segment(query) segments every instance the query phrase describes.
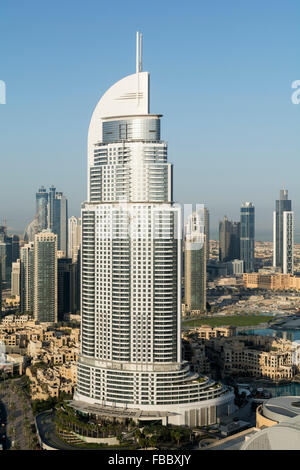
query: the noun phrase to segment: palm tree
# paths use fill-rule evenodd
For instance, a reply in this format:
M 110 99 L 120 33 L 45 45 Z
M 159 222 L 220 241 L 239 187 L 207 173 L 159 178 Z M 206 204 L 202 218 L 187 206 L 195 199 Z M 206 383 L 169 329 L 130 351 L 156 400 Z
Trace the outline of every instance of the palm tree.
M 149 438 L 149 443 L 151 447 L 155 447 L 157 446 L 157 442 L 158 440 L 157 436 L 153 435 Z

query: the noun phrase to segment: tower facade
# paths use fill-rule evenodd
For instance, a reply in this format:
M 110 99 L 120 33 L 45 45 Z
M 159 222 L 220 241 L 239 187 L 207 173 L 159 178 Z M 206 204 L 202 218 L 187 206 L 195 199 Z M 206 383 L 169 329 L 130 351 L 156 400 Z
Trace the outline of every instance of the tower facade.
M 210 215 L 209 211 L 205 206 L 204 209 L 204 231 L 205 235 L 206 251 L 206 261 L 207 263 L 210 257 Z
M 56 188 L 53 186 L 49 188 L 48 199 L 48 227 L 53 233 L 57 235 L 57 246 L 59 251 L 64 251 L 67 257 L 68 245 L 68 203 L 67 199 L 62 192 L 56 192 Z
M 246 202 L 242 205 L 240 214 L 241 218 L 240 237 L 240 258 L 244 263 L 244 273 L 250 273 L 254 271 L 254 260 L 255 238 L 255 210 L 254 205 L 250 202 Z
M 220 261 L 230 261 L 240 258 L 240 223 L 229 221 L 225 215 L 223 219 L 219 224 L 219 257 Z
M 283 274 L 293 274 L 294 268 L 293 258 L 294 258 L 294 211 L 285 211 L 283 214 Z
M 72 406 L 82 411 L 91 406 L 102 415 L 109 408 L 123 416 L 129 408 L 132 414 L 159 417 L 173 423 L 193 425 L 201 421 L 201 411 L 206 400 L 212 409 L 205 414 L 208 421 L 214 421 L 219 413 L 232 407 L 232 393 L 223 386 L 212 388 L 210 379 L 198 380 L 198 375 L 191 372 L 187 363 L 182 362 L 181 351 L 181 210 L 173 204 L 172 187 L 172 166 L 167 159 L 167 143 L 160 139 L 160 115 L 149 113 L 149 73 L 141 71 L 141 60 L 138 60 L 136 73 L 126 77 L 115 84 L 103 95 L 92 116 L 88 138 L 88 201 L 82 205 L 81 276 L 81 350 L 78 365 L 78 383 Z
M 280 190 L 279 200 L 276 200 L 276 209 L 273 214 L 273 266 L 281 269 L 284 274 L 293 274 L 293 256 L 294 234 L 294 214 L 292 210 L 292 202 L 288 198 L 288 190 Z
M 78 257 L 78 253 L 80 248 L 81 238 L 81 219 L 74 216 L 73 216 L 68 219 L 68 258 L 70 258 L 75 262 L 77 261 Z
M 38 232 L 40 232 L 45 229 L 47 229 L 47 215 L 48 197 L 48 193 L 47 193 L 45 188 L 42 186 L 38 191 L 36 194 L 36 208 L 37 228 Z
M 201 220 L 201 216 L 199 212 L 195 212 L 189 216 L 186 226 L 184 258 L 185 260 L 184 280 L 185 290 L 185 307 L 188 313 L 201 313 L 206 311 L 206 260 L 207 252 L 205 226 Z
M 21 266 L 20 259 L 16 260 L 18 261 L 12 263 L 12 268 L 11 287 L 11 292 L 12 296 L 15 296 L 20 297 L 20 276 Z
M 20 260 L 21 264 L 20 271 L 20 304 L 22 313 L 28 312 L 33 313 L 34 297 L 34 242 L 30 242 L 22 247 L 20 251 Z
M 57 312 L 57 235 L 49 231 L 45 230 L 35 236 L 34 249 L 34 289 L 33 308 L 35 321 L 43 322 L 57 322 L 58 317 Z

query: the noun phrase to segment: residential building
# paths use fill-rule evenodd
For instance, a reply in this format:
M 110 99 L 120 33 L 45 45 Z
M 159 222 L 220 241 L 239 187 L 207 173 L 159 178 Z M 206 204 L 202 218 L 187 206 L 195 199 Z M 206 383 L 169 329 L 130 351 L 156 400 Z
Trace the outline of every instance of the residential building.
M 34 249 L 34 318 L 40 322 L 57 322 L 58 317 L 57 312 L 57 235 L 49 231 L 45 230 L 35 236 Z
M 294 214 L 292 211 L 292 202 L 288 198 L 288 190 L 282 189 L 280 192 L 279 200 L 276 200 L 276 208 L 273 214 L 273 266 L 281 269 L 281 272 L 285 274 L 293 274 L 293 261 L 294 239 Z
M 215 360 L 219 365 L 222 376 L 249 376 L 259 378 L 268 378 L 274 381 L 283 380 L 291 380 L 298 370 L 293 363 L 294 347 L 290 341 L 274 338 L 270 336 L 254 335 L 248 335 L 246 336 L 239 336 L 216 338 L 210 338 L 207 347 L 208 354 L 211 360 Z
M 241 208 L 241 216 L 240 239 L 240 258 L 244 263 L 244 273 L 250 273 L 254 271 L 254 254 L 255 232 L 255 210 L 254 205 L 250 202 L 245 202 Z
M 229 261 L 240 258 L 240 222 L 235 222 L 229 221 L 225 215 L 223 219 L 219 224 L 219 261 L 224 262 Z
M 290 211 L 285 211 L 283 214 L 283 274 L 293 274 L 294 270 L 294 212 Z
M 201 215 L 199 212 L 193 212 L 188 218 L 185 229 L 185 248 L 184 253 L 185 267 L 184 271 L 185 299 L 185 309 L 190 315 L 202 313 L 206 311 L 206 261 L 207 251 L 206 243 L 205 226 L 202 220 Z
M 52 230 L 53 233 L 57 235 L 57 244 L 58 250 L 64 251 L 66 254 L 68 251 L 68 202 L 66 198 L 62 192 L 56 192 L 56 188 L 52 185 L 49 190 L 48 197 L 48 229 Z
M 20 257 L 20 302 L 21 312 L 28 312 L 33 313 L 34 305 L 34 242 L 30 242 L 21 248 Z
M 12 263 L 12 279 L 11 286 L 12 284 L 11 290 L 11 294 L 14 296 L 20 297 L 20 288 L 21 268 L 21 263 L 19 258 L 16 262 Z
M 227 266 L 227 274 L 230 275 L 237 275 L 235 276 L 242 275 L 244 272 L 244 264 L 243 260 L 235 259 L 235 260 L 227 262 L 226 264 Z
M 81 219 L 74 216 L 73 216 L 68 219 L 68 258 L 70 258 L 75 262 L 77 261 L 78 257 L 78 253 L 80 248 L 81 240 Z
M 8 288 L 11 288 L 11 283 L 12 263 L 17 261 L 19 254 L 19 237 L 16 235 L 8 235 L 6 226 L 0 226 L 0 257 L 2 261 L 1 265 L 2 269 L 2 280 Z
M 57 262 L 58 264 L 58 285 L 57 289 L 58 295 L 58 321 L 64 321 L 64 315 L 70 313 L 74 313 L 77 311 L 76 306 L 75 292 L 76 284 L 76 271 L 77 265 L 74 263 L 72 263 L 72 259 L 68 258 L 58 258 Z
M 206 261 L 207 263 L 210 257 L 210 215 L 209 211 L 205 206 L 204 208 L 204 230 L 206 245 Z
M 300 277 L 289 274 L 274 274 L 254 273 L 249 274 L 244 274 L 243 277 L 244 286 L 248 288 L 255 288 L 275 290 L 300 290 Z
M 40 231 L 47 229 L 48 223 L 47 219 L 48 213 L 47 206 L 48 208 L 48 194 L 45 189 L 44 186 L 41 186 L 36 194 L 36 208 L 37 228 L 38 232 L 42 232 Z

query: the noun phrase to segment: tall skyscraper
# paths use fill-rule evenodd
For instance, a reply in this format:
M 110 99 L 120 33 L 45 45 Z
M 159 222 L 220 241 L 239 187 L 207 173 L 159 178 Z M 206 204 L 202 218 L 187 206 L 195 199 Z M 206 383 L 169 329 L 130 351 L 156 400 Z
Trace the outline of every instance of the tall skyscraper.
M 281 269 L 284 274 L 293 274 L 293 256 L 294 234 L 294 214 L 292 210 L 292 202 L 288 198 L 288 191 L 283 189 L 280 192 L 279 200 L 276 200 L 276 209 L 273 214 L 273 266 Z
M 11 283 L 12 263 L 17 261 L 19 254 L 19 237 L 16 235 L 8 235 L 7 230 L 5 226 L 0 226 L 0 256 L 2 260 L 2 280 L 5 281 L 6 287 L 11 287 Z
M 255 208 L 251 202 L 245 202 L 241 208 L 241 220 L 240 253 L 240 259 L 244 261 L 244 273 L 250 273 L 254 271 L 254 260 L 255 238 Z
M 28 312 L 29 313 L 33 313 L 34 307 L 34 242 L 30 242 L 22 247 L 20 251 L 20 261 L 21 265 L 20 270 L 20 304 L 22 313 Z
M 68 202 L 66 198 L 62 192 L 56 192 L 56 188 L 52 185 L 49 190 L 48 199 L 48 227 L 53 233 L 57 235 L 57 244 L 58 250 L 64 251 L 67 256 L 68 249 Z
M 38 191 L 36 194 L 36 210 L 37 224 L 37 228 L 38 232 L 40 232 L 45 229 L 47 229 L 47 224 L 48 224 L 47 220 L 48 210 L 47 212 L 48 202 L 48 193 L 47 193 L 45 188 L 42 186 Z
M 24 242 L 27 243 L 34 242 L 35 235 L 38 233 L 38 219 L 36 215 L 35 217 L 27 226 L 24 233 Z
M 225 215 L 223 219 L 219 224 L 219 259 L 221 262 L 230 261 L 240 258 L 240 222 L 235 222 L 229 221 Z
M 185 289 L 185 310 L 191 314 L 205 312 L 206 310 L 206 262 L 207 250 L 206 243 L 205 226 L 202 221 L 199 212 L 194 212 L 189 217 L 186 224 L 185 237 L 185 251 L 184 249 L 185 269 L 184 281 Z
M 204 208 L 204 231 L 205 235 L 206 251 L 206 262 L 209 260 L 210 256 L 210 216 L 209 211 L 205 206 Z
M 1 318 L 2 310 L 2 260 L 0 255 L 0 316 Z
M 1 241 L 1 236 L 0 239 L 0 257 L 1 265 L 0 263 L 1 273 L 1 277 L 3 283 L 6 279 L 6 243 L 3 241 Z
M 81 240 L 81 219 L 74 216 L 73 216 L 68 219 L 68 257 L 72 259 L 74 263 L 75 262 L 77 261 L 79 248 L 80 248 Z
M 42 322 L 57 322 L 57 239 L 57 235 L 49 231 L 45 230 L 35 236 L 34 249 L 34 316 L 37 321 Z
M 181 209 L 173 204 L 172 179 L 172 165 L 167 162 L 167 145 L 160 137 L 160 115 L 149 112 L 149 73 L 141 71 L 141 59 L 138 51 L 136 73 L 126 77 L 115 84 L 103 95 L 92 116 L 88 139 L 88 201 L 82 205 L 82 239 L 81 256 L 82 288 L 81 349 L 78 366 L 78 383 L 72 406 L 82 412 L 89 413 L 89 407 L 102 416 L 109 412 L 116 416 L 131 416 L 143 421 L 143 416 L 167 422 L 192 426 L 205 422 L 215 422 L 218 415 L 232 411 L 233 393 L 222 386 L 210 386 L 210 379 L 200 380 L 181 359 Z
M 63 257 L 63 258 L 58 257 L 58 286 L 57 290 L 58 294 L 58 321 L 64 321 L 64 315 L 70 313 L 75 313 L 76 311 L 75 293 L 76 281 L 76 263 L 72 263 L 72 259 Z
M 20 260 L 19 258 L 16 262 L 12 263 L 12 275 L 11 290 L 11 294 L 14 296 L 20 297 L 20 277 L 21 265 Z

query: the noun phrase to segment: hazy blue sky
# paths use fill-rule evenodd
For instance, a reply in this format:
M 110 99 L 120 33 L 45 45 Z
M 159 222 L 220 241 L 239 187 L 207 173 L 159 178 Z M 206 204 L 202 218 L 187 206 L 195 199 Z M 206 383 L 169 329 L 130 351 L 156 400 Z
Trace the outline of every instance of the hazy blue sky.
M 272 230 L 272 211 L 280 188 L 285 185 L 293 202 L 296 219 L 296 232 L 300 231 L 300 145 L 299 138 L 300 106 L 293 105 L 291 83 L 300 78 L 299 42 L 300 38 L 300 0 L 199 0 L 195 1 L 157 0 L 148 1 L 54 0 L 50 2 L 38 0 L 1 0 L 0 23 L 0 78 L 7 84 L 7 105 L 0 105 L 0 146 L 1 168 L 0 195 L 0 221 L 6 216 L 9 227 L 21 231 L 34 215 L 36 190 L 42 183 L 48 187 L 53 184 L 68 197 L 70 215 L 80 215 L 80 204 L 86 196 L 86 143 L 89 121 L 94 107 L 105 90 L 119 79 L 135 71 L 135 30 L 143 31 L 143 69 L 151 72 L 151 112 L 163 114 L 162 128 L 163 138 L 169 142 L 169 158 L 175 165 L 175 199 L 184 203 L 206 203 L 211 213 L 211 224 L 213 231 L 224 214 L 233 219 L 239 218 L 239 206 L 242 201 L 252 201 L 256 208 L 257 238 Z

